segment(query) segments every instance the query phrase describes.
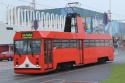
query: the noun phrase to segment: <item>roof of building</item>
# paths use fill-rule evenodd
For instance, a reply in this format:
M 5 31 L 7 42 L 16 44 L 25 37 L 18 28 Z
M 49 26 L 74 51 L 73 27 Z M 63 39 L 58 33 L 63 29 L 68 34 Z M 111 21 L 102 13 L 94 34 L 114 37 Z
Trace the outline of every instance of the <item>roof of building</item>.
M 75 12 L 75 13 L 79 13 L 82 17 L 94 17 L 96 16 L 100 18 L 103 18 L 103 13 L 97 12 L 92 10 L 84 9 L 83 8 L 79 8 L 79 7 L 73 7 L 72 9 L 71 8 L 55 8 L 55 9 L 37 10 L 37 11 L 46 12 L 46 13 L 54 13 L 54 14 L 58 14 L 58 15 L 66 15 L 68 12 Z M 73 9 L 73 10 L 72 10 Z

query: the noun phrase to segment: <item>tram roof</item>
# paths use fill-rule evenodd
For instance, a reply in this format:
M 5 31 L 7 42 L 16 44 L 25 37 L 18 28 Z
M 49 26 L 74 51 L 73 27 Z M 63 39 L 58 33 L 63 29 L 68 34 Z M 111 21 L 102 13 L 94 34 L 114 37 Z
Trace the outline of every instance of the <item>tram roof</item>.
M 79 33 L 65 32 L 61 32 L 47 31 L 24 31 L 20 32 L 17 32 L 14 38 L 15 40 L 18 39 L 16 40 L 21 39 L 26 39 L 26 38 L 22 38 L 21 34 L 24 33 L 32 33 L 33 35 L 33 37 L 31 38 L 27 38 L 29 39 L 39 39 L 43 38 L 48 39 L 112 39 L 111 35 L 107 34 L 94 34 L 90 33 L 92 34 L 88 33 Z

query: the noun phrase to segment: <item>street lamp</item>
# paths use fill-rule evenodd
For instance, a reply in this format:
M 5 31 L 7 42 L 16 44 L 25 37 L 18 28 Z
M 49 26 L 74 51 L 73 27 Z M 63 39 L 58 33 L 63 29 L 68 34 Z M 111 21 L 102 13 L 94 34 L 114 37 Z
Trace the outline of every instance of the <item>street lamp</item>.
M 109 0 L 109 11 L 108 9 L 109 17 L 109 23 L 110 27 L 109 25 L 110 31 L 109 29 L 111 35 L 112 33 L 112 15 L 111 11 L 112 13 L 111 8 L 111 0 Z

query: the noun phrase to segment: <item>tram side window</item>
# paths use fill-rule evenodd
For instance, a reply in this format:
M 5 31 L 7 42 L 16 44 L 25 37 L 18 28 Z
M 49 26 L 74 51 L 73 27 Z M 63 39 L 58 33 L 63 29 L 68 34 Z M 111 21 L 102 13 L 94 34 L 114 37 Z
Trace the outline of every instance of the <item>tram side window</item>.
M 77 47 L 81 49 L 82 49 L 82 40 L 78 40 L 77 43 Z
M 113 40 L 108 41 L 110 42 L 110 46 L 113 46 Z
M 61 40 L 54 40 L 54 47 L 59 48 L 61 48 L 62 47 Z
M 100 46 L 105 46 L 105 41 L 104 40 L 100 40 L 100 44 L 101 42 Z
M 100 44 L 100 40 L 95 40 L 96 46 L 100 46 L 101 42 Z
M 71 32 L 76 32 L 77 33 L 78 32 L 76 28 L 76 18 L 72 18 L 71 23 Z
M 69 40 L 62 40 L 62 48 L 69 48 L 70 44 Z
M 77 46 L 77 40 L 70 40 L 70 45 L 69 43 L 70 48 L 76 48 Z
M 110 45 L 109 40 L 105 40 L 105 46 L 109 46 Z
M 89 40 L 84 40 L 84 47 L 89 47 Z
M 95 45 L 95 40 L 90 40 L 90 47 L 94 47 Z

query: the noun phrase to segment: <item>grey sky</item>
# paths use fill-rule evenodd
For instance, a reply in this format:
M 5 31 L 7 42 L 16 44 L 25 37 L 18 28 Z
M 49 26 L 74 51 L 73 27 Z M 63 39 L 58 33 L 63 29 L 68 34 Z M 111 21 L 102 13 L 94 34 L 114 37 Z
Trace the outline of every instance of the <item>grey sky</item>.
M 36 0 L 37 8 L 42 9 L 52 8 L 56 8 L 65 7 L 66 5 L 66 3 L 70 2 L 77 1 L 81 3 L 81 7 L 83 8 L 92 10 L 100 12 L 107 12 L 109 9 L 109 0 Z M 30 5 L 30 2 L 33 0 L 0 0 L 0 21 L 4 21 L 5 23 L 5 19 L 7 7 L 10 8 L 11 8 L 18 5 Z M 125 19 L 125 11 L 124 7 L 125 3 L 125 0 L 111 0 L 112 2 L 112 18 L 117 20 L 121 20 Z

